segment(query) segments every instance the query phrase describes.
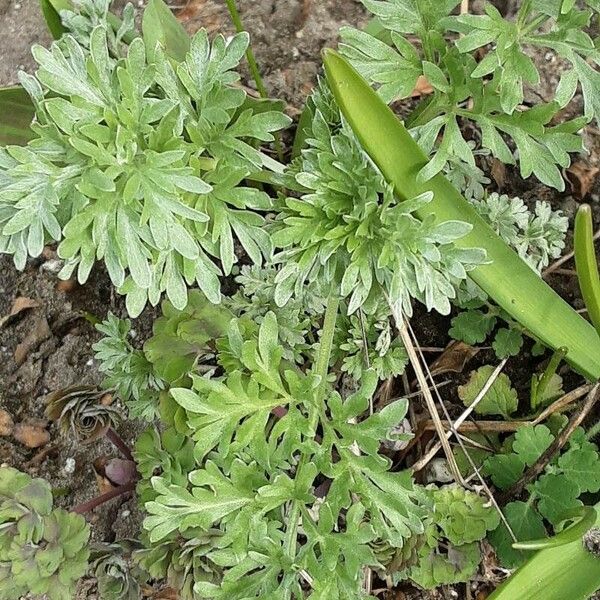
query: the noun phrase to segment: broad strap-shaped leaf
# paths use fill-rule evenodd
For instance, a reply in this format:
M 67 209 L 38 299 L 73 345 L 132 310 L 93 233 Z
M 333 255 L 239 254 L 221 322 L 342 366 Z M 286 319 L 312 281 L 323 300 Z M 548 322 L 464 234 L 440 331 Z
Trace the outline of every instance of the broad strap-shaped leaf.
M 163 0 L 149 0 L 143 15 L 142 28 L 149 60 L 153 62 L 156 45 L 160 44 L 168 57 L 178 62 L 183 61 L 190 47 L 190 40 L 186 31 Z
M 71 0 L 40 0 L 40 6 L 49 30 L 54 39 L 58 39 L 67 31 L 61 21 L 60 11 L 65 10 L 72 10 L 73 6 Z
M 25 145 L 36 136 L 30 127 L 35 114 L 35 109 L 31 100 L 27 92 L 21 87 L 16 86 L 0 89 L 0 145 Z

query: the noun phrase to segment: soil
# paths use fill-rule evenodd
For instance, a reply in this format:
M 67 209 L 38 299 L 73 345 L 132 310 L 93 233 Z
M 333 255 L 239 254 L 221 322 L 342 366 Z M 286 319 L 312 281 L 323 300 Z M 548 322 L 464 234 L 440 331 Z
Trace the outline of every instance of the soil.
M 96 319 L 104 320 L 109 310 L 121 317 L 126 317 L 123 300 L 114 294 L 104 271 L 97 267 L 84 287 L 71 283 L 60 283 L 56 276 L 57 259 L 49 247 L 40 259 L 30 261 L 23 272 L 16 271 L 10 257 L 0 255 L 0 317 L 9 314 L 16 298 L 29 298 L 37 305 L 23 311 L 0 327 L 0 408 L 8 412 L 16 424 L 35 422 L 50 433 L 50 440 L 41 447 L 30 449 L 10 436 L 0 437 L 0 463 L 17 467 L 47 479 L 64 493 L 56 501 L 67 508 L 98 495 L 98 485 L 93 463 L 98 457 L 119 455 L 106 440 L 85 447 L 44 420 L 45 397 L 50 392 L 76 384 L 99 384 L 103 378 L 93 357 L 92 345 L 100 338 L 92 323 Z M 245 26 L 250 32 L 254 51 L 271 95 L 286 100 L 290 116 L 297 116 L 320 71 L 320 50 L 336 43 L 338 29 L 343 25 L 363 26 L 367 20 L 366 12 L 357 0 L 241 0 L 239 4 Z M 0 86 L 16 84 L 18 70 L 32 71 L 34 67 L 29 48 L 36 43 L 47 45 L 51 42 L 36 0 L 0 0 Z M 495 173 L 494 188 L 510 195 L 519 195 L 531 203 L 541 199 L 548 200 L 572 219 L 578 203 L 569 189 L 563 194 L 549 189 L 532 179 L 524 182 L 512 168 L 497 170 L 497 165 L 490 163 L 486 167 Z M 106 541 L 135 536 L 140 523 L 134 500 L 119 498 L 96 510 L 91 517 L 94 539 Z M 220 0 L 173 0 L 171 4 L 186 28 L 192 33 L 203 26 L 213 32 L 233 33 L 224 2 Z M 418 311 L 414 323 L 422 346 L 446 346 L 447 319 Z M 590 155 L 574 159 L 583 166 L 600 166 L 600 136 L 597 129 L 590 127 L 583 133 Z M 582 307 L 575 279 L 563 274 L 553 276 L 548 280 L 563 296 L 578 308 Z M 528 358 L 526 352 L 518 361 L 509 361 L 508 370 L 516 382 L 526 384 L 539 359 Z M 536 63 L 553 88 L 560 73 L 561 63 L 552 55 L 533 55 Z M 436 595 L 412 591 L 393 593 L 390 598 L 468 597 L 463 586 Z M 140 343 L 149 336 L 156 310 L 148 310 L 135 322 L 136 342 Z M 130 446 L 144 426 L 140 423 L 129 422 L 118 427 L 119 434 Z M 443 393 L 450 404 L 455 400 L 454 388 L 464 380 L 465 375 L 458 375 Z M 598 213 L 600 182 L 598 177 L 587 199 Z M 490 351 L 484 351 L 469 365 L 474 367 L 495 359 Z M 528 92 L 528 99 L 549 98 L 549 91 L 539 87 Z M 93 587 L 83 582 L 79 598 L 94 598 Z M 507 14 L 514 10 L 515 0 L 505 0 L 496 4 Z M 252 88 L 253 83 L 246 77 L 245 83 Z M 23 361 L 18 364 L 14 353 Z M 144 2 L 134 2 L 142 8 Z

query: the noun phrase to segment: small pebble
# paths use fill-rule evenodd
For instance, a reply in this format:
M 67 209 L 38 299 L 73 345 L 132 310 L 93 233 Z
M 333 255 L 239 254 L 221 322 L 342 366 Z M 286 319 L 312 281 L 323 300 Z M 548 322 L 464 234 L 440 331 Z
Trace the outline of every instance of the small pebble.
M 8 436 L 12 434 L 14 426 L 13 420 L 10 414 L 6 410 L 0 409 L 0 436 Z
M 122 517 L 125 518 L 129 516 L 130 516 L 131 513 L 130 510 L 126 510 L 128 509 L 124 510 L 123 510 L 121 514 Z
M 37 448 L 43 446 L 48 443 L 50 439 L 50 435 L 43 426 L 36 423 L 19 423 L 14 427 L 13 434 L 14 438 L 23 445 L 29 448 Z
M 94 361 L 93 360 L 91 357 L 86 363 L 86 366 L 90 367 L 92 366 Z
M 64 265 L 64 261 L 57 259 L 52 259 L 45 262 L 41 265 L 41 269 L 51 273 L 56 274 L 62 269 Z
M 75 458 L 70 457 L 66 459 L 64 468 L 63 469 L 66 474 L 70 474 L 74 473 L 76 464 Z

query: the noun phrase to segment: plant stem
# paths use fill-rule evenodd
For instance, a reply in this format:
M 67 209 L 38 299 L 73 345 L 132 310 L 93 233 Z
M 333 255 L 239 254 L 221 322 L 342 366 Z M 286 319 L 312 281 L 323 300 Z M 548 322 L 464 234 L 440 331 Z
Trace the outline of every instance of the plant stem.
M 132 454 L 131 450 L 115 430 L 109 427 L 105 434 L 107 439 L 118 449 L 125 458 L 131 461 L 134 461 L 134 458 Z
M 558 368 L 561 362 L 567 354 L 568 348 L 558 348 L 553 354 L 543 374 L 538 381 L 535 374 L 532 383 L 530 405 L 531 403 L 531 408 L 534 412 L 538 407 L 538 399 L 543 396 Z M 534 385 L 533 381 L 537 382 Z
M 260 73 L 260 71 L 251 46 L 249 45 L 246 52 L 246 56 L 251 74 L 256 84 L 258 92 L 262 98 L 267 98 L 268 94 Z M 234 26 L 239 34 L 240 33 L 245 31 L 235 0 L 226 0 L 226 4 L 228 9 Z
M 321 377 L 315 395 L 315 399 L 317 403 L 324 401 L 327 387 L 327 377 L 339 304 L 339 300 L 336 296 L 330 295 L 327 301 L 322 331 L 314 369 L 314 373 Z M 296 554 L 297 532 L 300 519 L 301 509 L 298 500 L 293 500 L 288 520 L 285 542 L 285 551 L 292 560 Z M 314 406 L 310 418 L 309 435 L 314 437 L 318 422 L 319 406 Z M 305 452 L 300 458 L 297 468 L 297 472 L 301 470 L 307 460 Z
M 315 373 L 321 377 L 317 391 L 317 395 L 318 400 L 323 400 L 325 395 L 329 366 L 329 362 L 331 354 L 336 321 L 339 307 L 339 299 L 331 295 L 328 299 L 324 319 L 322 332 L 314 370 Z
M 268 98 L 268 92 L 263 80 L 251 45 L 249 45 L 246 51 L 246 57 L 250 71 L 260 97 L 264 99 Z M 245 31 L 235 0 L 225 0 L 234 26 L 239 34 Z M 279 132 L 274 133 L 275 142 L 274 142 L 278 157 L 281 162 L 284 160 L 283 149 Z
M 77 505 L 71 511 L 78 514 L 84 514 L 113 499 L 121 495 L 134 491 L 136 484 L 135 482 L 130 482 L 107 492 L 87 502 Z

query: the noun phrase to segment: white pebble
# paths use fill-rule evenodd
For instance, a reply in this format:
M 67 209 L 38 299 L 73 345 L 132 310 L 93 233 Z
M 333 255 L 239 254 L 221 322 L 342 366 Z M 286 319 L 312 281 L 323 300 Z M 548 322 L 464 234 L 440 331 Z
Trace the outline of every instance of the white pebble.
M 130 510 L 126 510 L 128 509 L 124 510 L 123 510 L 121 514 L 122 517 L 125 518 L 129 516 L 130 516 L 131 513 Z
M 86 362 L 86 366 L 90 367 L 91 366 L 95 363 L 94 362 L 92 358 L 91 358 Z
M 56 274 L 62 269 L 64 265 L 64 261 L 57 259 L 52 259 L 43 263 L 41 267 L 44 270 Z
M 66 459 L 64 468 L 63 469 L 66 474 L 70 474 L 74 473 L 76 464 L 75 458 L 70 457 Z

